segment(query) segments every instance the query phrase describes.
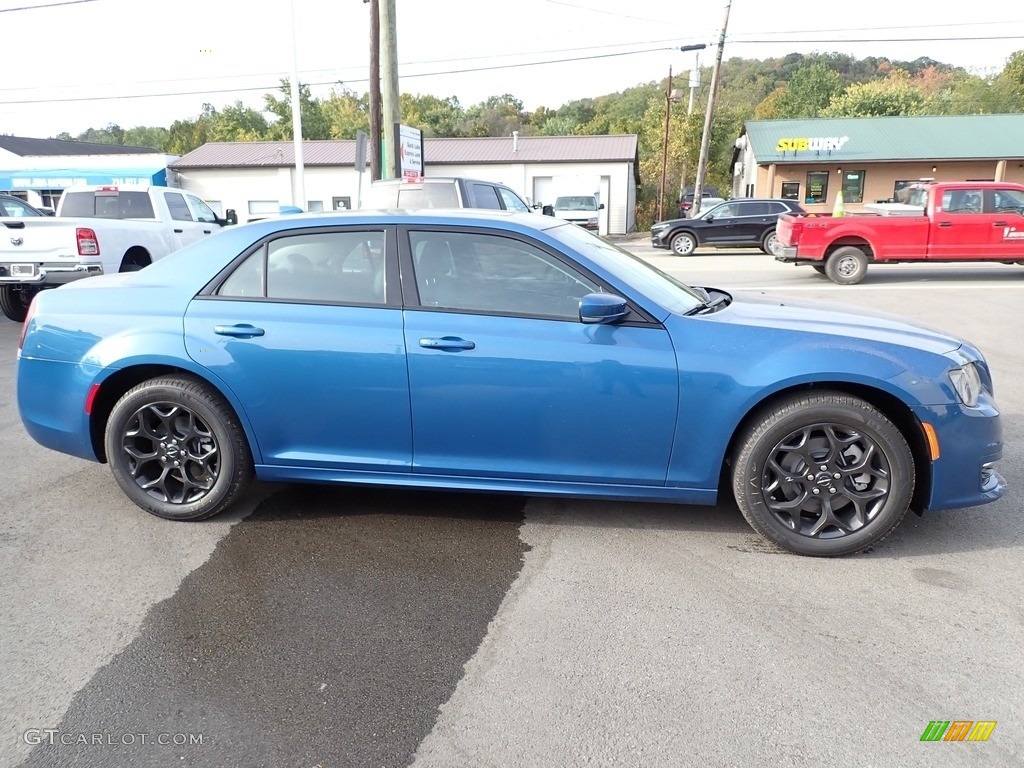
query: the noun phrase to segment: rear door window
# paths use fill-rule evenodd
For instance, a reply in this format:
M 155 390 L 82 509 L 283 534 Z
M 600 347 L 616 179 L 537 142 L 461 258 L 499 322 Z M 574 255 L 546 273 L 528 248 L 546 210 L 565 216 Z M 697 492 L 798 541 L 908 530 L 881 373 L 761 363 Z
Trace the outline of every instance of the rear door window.
M 497 194 L 493 186 L 484 184 L 474 183 L 470 185 L 474 203 L 474 207 L 486 209 L 501 209 Z

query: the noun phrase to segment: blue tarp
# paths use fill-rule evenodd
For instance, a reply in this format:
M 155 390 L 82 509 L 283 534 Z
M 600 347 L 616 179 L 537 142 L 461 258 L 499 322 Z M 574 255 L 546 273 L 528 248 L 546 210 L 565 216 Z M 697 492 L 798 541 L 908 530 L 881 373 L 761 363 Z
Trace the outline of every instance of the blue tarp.
M 0 170 L 0 190 L 32 190 L 65 189 L 75 186 L 86 185 L 166 185 L 166 167 L 150 168 L 91 169 L 34 169 L 13 171 L 9 170 Z

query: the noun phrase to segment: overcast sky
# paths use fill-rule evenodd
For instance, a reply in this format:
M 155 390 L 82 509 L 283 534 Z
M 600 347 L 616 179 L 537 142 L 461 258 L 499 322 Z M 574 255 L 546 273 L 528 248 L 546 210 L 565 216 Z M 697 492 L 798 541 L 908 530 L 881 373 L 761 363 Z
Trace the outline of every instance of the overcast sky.
M 58 6 L 59 0 L 0 0 L 0 36 L 5 75 L 0 80 L 0 133 L 47 138 L 64 130 L 74 135 L 90 127 L 160 125 L 197 115 L 205 101 L 219 108 L 240 99 L 251 106 L 262 106 L 262 94 L 292 72 L 291 6 L 295 6 L 299 79 L 314 85 L 316 95 L 326 95 L 338 80 L 359 94 L 366 92 L 369 57 L 369 5 L 357 0 L 86 0 Z M 555 108 L 573 99 L 601 95 L 666 77 L 671 66 L 681 88 L 696 55 L 677 51 L 680 45 L 708 43 L 700 62 L 710 66 L 724 17 L 725 0 L 397 0 L 399 77 L 401 91 L 456 97 L 464 107 L 509 92 L 530 108 Z M 767 58 L 793 52 L 838 51 L 861 57 L 872 55 L 905 60 L 926 56 L 982 74 L 1000 70 L 1011 53 L 1024 48 L 1024 6 L 1002 0 L 976 0 L 970 4 L 881 0 L 733 0 L 724 57 Z

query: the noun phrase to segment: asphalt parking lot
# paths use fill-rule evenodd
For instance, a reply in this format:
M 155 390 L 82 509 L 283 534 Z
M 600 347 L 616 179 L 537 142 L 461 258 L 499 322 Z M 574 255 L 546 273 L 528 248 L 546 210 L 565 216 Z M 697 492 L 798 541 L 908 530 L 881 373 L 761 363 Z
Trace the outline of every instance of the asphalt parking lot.
M 843 302 L 894 312 L 964 335 L 988 355 L 1004 420 L 1006 497 L 985 507 L 912 516 L 870 553 L 834 560 L 806 559 L 775 550 L 749 529 L 732 503 L 706 508 L 463 494 L 259 486 L 235 513 L 198 524 L 171 523 L 146 515 L 121 496 L 105 467 L 44 451 L 24 434 L 13 400 L 18 326 L 0 323 L 0 469 L 0 767 L 5 766 L 680 766 L 1020 766 L 1024 745 L 1024 588 L 1019 577 L 1024 546 L 1024 342 L 1024 267 L 997 265 L 875 267 L 861 285 L 839 287 L 807 269 L 781 265 L 758 251 L 702 251 L 686 259 L 653 249 L 639 236 L 624 245 L 690 283 Z M 922 731 L 933 720 L 997 721 L 988 742 L 921 743 Z

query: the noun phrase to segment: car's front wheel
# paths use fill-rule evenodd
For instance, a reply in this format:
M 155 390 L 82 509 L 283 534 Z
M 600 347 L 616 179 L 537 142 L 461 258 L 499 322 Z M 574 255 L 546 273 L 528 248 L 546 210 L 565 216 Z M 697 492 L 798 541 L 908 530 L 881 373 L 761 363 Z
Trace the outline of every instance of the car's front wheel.
M 907 512 L 914 491 L 915 471 L 911 450 L 899 429 L 881 412 L 863 400 L 837 391 L 793 395 L 761 413 L 741 438 L 733 462 L 732 485 L 737 504 L 748 523 L 764 537 L 797 554 L 816 556 L 838 556 L 862 551 L 881 541 L 897 526 Z
M 682 232 L 672 237 L 671 242 L 671 249 L 676 255 L 685 256 L 691 255 L 696 249 L 697 245 L 697 241 L 693 234 Z
M 228 508 L 244 491 L 254 477 L 253 462 L 246 437 L 230 405 L 203 382 L 187 377 L 161 377 L 141 383 L 124 394 L 114 406 L 106 426 L 105 439 L 106 455 L 115 479 L 125 494 L 141 508 L 159 517 L 178 520 L 199 520 L 211 517 Z

